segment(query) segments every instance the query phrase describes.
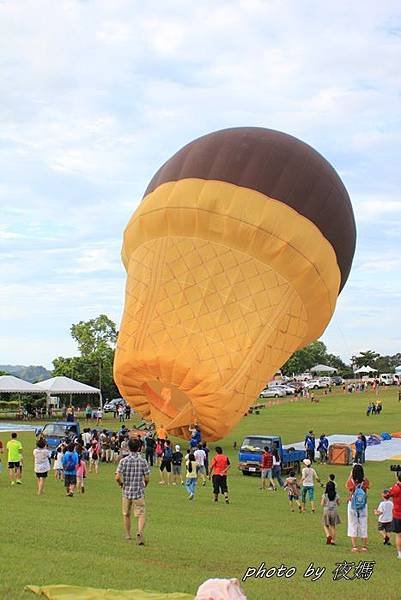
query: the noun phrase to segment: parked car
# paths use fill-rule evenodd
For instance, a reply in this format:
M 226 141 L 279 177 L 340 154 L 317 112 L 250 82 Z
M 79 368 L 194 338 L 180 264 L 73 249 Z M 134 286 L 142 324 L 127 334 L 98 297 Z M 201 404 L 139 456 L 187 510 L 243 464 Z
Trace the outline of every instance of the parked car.
M 283 397 L 286 395 L 285 391 L 281 389 L 277 386 L 276 385 L 273 389 L 271 388 L 267 388 L 262 391 L 259 396 L 259 397 L 264 398 L 274 398 Z
M 103 409 L 105 413 L 110 412 L 115 412 L 120 405 L 125 406 L 125 400 L 122 398 L 116 398 L 106 403 L 103 407 Z
M 333 376 L 332 375 L 331 380 L 332 385 L 342 385 L 345 383 L 345 379 L 339 376 Z
M 320 379 L 315 379 L 305 383 L 304 387 L 307 389 L 321 389 L 329 387 L 329 383 Z

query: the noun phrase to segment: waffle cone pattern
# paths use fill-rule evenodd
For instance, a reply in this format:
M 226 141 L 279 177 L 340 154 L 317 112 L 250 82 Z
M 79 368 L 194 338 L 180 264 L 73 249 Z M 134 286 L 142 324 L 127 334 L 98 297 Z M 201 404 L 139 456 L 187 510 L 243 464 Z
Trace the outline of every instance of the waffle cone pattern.
M 118 339 L 114 369 L 115 380 L 123 397 L 145 418 L 165 427 L 170 434 L 187 439 L 190 424 L 199 424 L 204 439 L 211 441 L 224 437 L 242 417 L 266 383 L 293 353 L 321 335 L 333 314 L 338 294 L 349 273 L 355 246 L 355 226 L 350 202 L 346 190 L 332 167 L 313 149 L 288 135 L 260 128 L 238 128 L 213 133 L 196 140 L 178 152 L 155 175 L 125 231 L 122 255 L 127 274 L 125 305 Z

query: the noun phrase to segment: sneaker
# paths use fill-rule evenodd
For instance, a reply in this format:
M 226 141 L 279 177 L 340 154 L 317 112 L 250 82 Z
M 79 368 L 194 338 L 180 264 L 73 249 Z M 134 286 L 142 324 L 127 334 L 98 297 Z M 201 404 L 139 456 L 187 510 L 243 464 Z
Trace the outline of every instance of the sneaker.
M 15 485 L 15 481 L 11 481 L 11 486 Z
M 143 534 L 139 533 L 137 533 L 136 537 L 136 541 L 137 545 L 144 545 L 144 543 Z
M 227 504 L 229 504 L 229 500 L 227 497 L 225 500 L 226 505 Z
M 192 492 L 189 496 L 189 500 L 192 500 L 194 498 L 194 494 Z
M 17 480 L 16 483 L 20 485 L 22 484 L 22 481 L 21 480 Z

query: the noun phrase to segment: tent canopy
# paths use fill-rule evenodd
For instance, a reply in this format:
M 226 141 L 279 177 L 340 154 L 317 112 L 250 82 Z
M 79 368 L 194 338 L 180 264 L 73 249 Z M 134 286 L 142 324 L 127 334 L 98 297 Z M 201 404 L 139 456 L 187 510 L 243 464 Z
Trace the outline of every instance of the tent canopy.
M 44 390 L 48 395 L 71 394 L 101 394 L 100 389 L 88 385 L 64 376 L 57 376 L 33 385 Z
M 337 371 L 335 368 L 321 364 L 318 364 L 310 369 L 311 372 L 320 373 L 333 373 Z
M 401 364 L 400 366 L 396 366 L 395 368 L 395 372 L 396 374 L 400 374 L 401 372 Z
M 28 382 L 11 375 L 4 375 L 0 377 L 0 393 L 27 393 L 36 394 L 45 393 L 45 390 L 41 387 L 41 383 L 35 384 Z
M 377 372 L 377 369 L 375 369 L 369 366 L 363 366 L 361 367 L 354 372 L 357 373 L 370 373 Z

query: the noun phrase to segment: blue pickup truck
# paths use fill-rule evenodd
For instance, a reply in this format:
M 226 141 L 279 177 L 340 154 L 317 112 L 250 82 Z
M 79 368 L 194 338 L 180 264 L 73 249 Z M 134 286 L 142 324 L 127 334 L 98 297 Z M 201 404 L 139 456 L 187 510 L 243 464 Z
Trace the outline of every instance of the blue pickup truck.
M 283 447 L 281 437 L 274 435 L 250 435 L 245 437 L 241 445 L 238 458 L 239 460 L 238 468 L 242 471 L 243 475 L 260 474 L 261 468 L 261 457 L 264 447 L 268 446 L 271 450 L 278 449 L 281 457 L 281 465 L 283 473 L 287 473 L 292 470 L 299 474 L 301 466 L 301 461 L 306 458 L 306 452 L 303 450 L 296 450 L 290 447 Z
M 53 451 L 51 452 L 54 457 L 55 451 L 62 441 L 67 441 L 65 442 L 73 441 L 80 433 L 80 424 L 77 422 L 71 422 L 62 421 L 58 422 L 47 423 L 44 427 L 37 428 L 35 432 L 37 436 L 45 437 L 49 450 Z

